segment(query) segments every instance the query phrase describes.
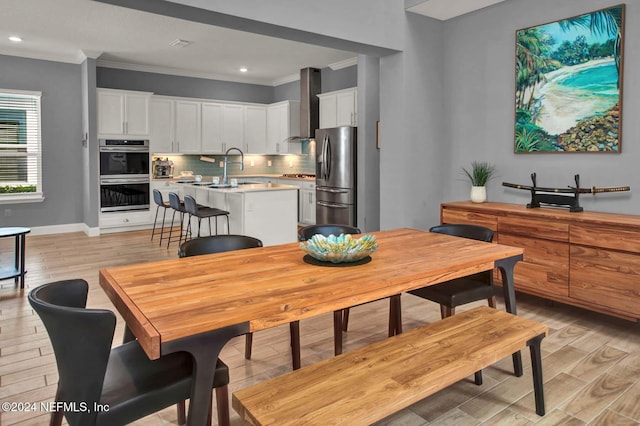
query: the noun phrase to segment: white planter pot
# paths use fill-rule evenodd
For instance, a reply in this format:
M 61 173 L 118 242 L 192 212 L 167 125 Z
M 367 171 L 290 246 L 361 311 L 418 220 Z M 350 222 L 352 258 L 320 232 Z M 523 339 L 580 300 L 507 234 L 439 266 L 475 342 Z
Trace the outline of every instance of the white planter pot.
M 482 203 L 486 202 L 487 199 L 486 188 L 485 186 L 472 186 L 470 194 L 470 200 L 475 203 Z

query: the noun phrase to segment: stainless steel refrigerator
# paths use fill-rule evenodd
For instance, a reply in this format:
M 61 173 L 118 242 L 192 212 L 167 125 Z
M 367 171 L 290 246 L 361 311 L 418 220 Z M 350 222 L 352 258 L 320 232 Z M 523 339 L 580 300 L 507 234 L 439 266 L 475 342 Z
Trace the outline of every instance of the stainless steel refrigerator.
M 316 224 L 338 224 L 356 226 L 356 166 L 357 162 L 356 149 L 356 128 L 347 126 L 327 129 L 319 129 L 315 131 L 316 147 Z

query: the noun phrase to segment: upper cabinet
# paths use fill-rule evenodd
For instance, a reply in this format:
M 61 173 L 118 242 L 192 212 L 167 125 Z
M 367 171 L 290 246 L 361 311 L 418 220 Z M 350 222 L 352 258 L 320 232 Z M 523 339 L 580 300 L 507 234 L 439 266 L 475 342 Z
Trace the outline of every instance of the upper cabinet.
M 320 128 L 331 128 L 341 126 L 357 126 L 357 88 L 346 89 L 322 94 L 318 95 L 320 107 Z
M 202 104 L 202 153 L 209 154 L 225 153 L 230 147 L 235 147 L 246 151 L 245 132 L 246 134 L 246 123 L 245 112 L 247 107 L 241 104 L 210 103 L 206 102 Z
M 149 108 L 150 112 L 149 116 L 150 138 L 150 151 L 158 153 L 169 153 L 178 152 L 175 143 L 175 100 L 153 96 L 150 101 Z
M 247 105 L 245 111 L 244 132 L 246 153 L 253 154 L 263 154 L 267 152 L 267 106 L 251 105 Z
M 201 152 L 201 103 L 177 98 L 158 96 L 153 96 L 149 102 L 150 118 L 150 149 L 152 153 L 189 153 L 196 154 Z
M 149 105 L 150 93 L 125 91 L 121 90 L 97 89 L 98 130 L 98 134 L 102 136 L 149 136 Z
M 283 101 L 270 105 L 267 109 L 267 153 L 272 154 L 301 154 L 301 143 L 298 141 L 290 141 L 289 138 L 300 135 L 300 101 Z
M 201 103 L 192 101 L 177 100 L 175 107 L 175 143 L 177 148 L 176 152 L 185 153 L 197 154 L 201 153 L 202 130 L 201 127 Z
M 284 101 L 269 105 L 242 103 L 230 103 L 163 96 L 152 96 L 149 103 L 150 117 L 150 148 L 152 153 L 221 154 L 233 147 L 241 149 L 245 154 L 301 154 L 301 145 L 299 141 L 290 142 L 289 138 L 299 135 L 299 101 Z

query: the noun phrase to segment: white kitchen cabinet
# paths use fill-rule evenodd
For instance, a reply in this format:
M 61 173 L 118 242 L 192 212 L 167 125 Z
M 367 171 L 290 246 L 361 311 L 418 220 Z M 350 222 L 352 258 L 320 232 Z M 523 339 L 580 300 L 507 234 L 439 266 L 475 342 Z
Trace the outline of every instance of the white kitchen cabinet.
M 218 103 L 202 103 L 202 152 L 206 154 L 216 154 L 225 152 L 223 137 L 223 105 Z
M 120 212 L 101 212 L 99 215 L 99 225 L 101 233 L 107 233 L 143 229 L 151 227 L 153 218 L 150 213 L 151 209 L 144 210 Z M 155 207 L 153 210 L 155 216 Z
M 289 141 L 288 138 L 300 135 L 300 105 L 299 101 L 284 101 L 269 105 L 267 109 L 267 153 L 272 154 L 301 154 L 301 145 L 300 141 Z
M 155 97 L 151 98 L 149 106 L 150 136 L 150 153 L 170 153 L 177 152 L 175 145 L 175 101 L 170 99 Z
M 247 105 L 245 111 L 244 131 L 245 143 L 245 153 L 252 154 L 263 154 L 267 152 L 267 107 L 255 105 Z
M 331 128 L 339 126 L 357 126 L 357 88 L 350 88 L 342 90 L 324 93 L 318 95 L 320 107 L 320 128 Z
M 201 153 L 201 103 L 192 101 L 180 100 L 175 101 L 175 152 L 197 154 Z
M 306 225 L 314 225 L 316 222 L 316 192 L 315 188 L 316 186 L 314 182 L 304 182 L 300 191 L 299 207 L 300 205 L 300 216 L 299 223 Z
M 117 90 L 97 89 L 98 133 L 101 136 L 149 136 L 149 103 L 150 93 Z
M 199 154 L 201 150 L 201 103 L 177 98 L 153 96 L 150 102 L 150 153 L 182 153 Z
M 237 104 L 211 103 L 202 103 L 202 152 L 209 154 L 217 154 L 227 152 L 225 151 L 233 146 L 242 150 L 246 150 L 245 139 L 245 105 Z

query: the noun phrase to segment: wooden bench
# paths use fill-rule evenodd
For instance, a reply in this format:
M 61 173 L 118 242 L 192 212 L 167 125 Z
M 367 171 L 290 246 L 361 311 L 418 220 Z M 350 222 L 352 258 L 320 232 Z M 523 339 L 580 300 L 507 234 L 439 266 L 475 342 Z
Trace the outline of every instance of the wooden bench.
M 479 307 L 413 330 L 257 384 L 233 393 L 232 405 L 244 421 L 253 425 L 366 425 L 382 419 L 526 347 L 530 346 L 537 415 L 545 415 L 544 403 L 540 343 L 549 330 L 546 325 L 487 307 Z

